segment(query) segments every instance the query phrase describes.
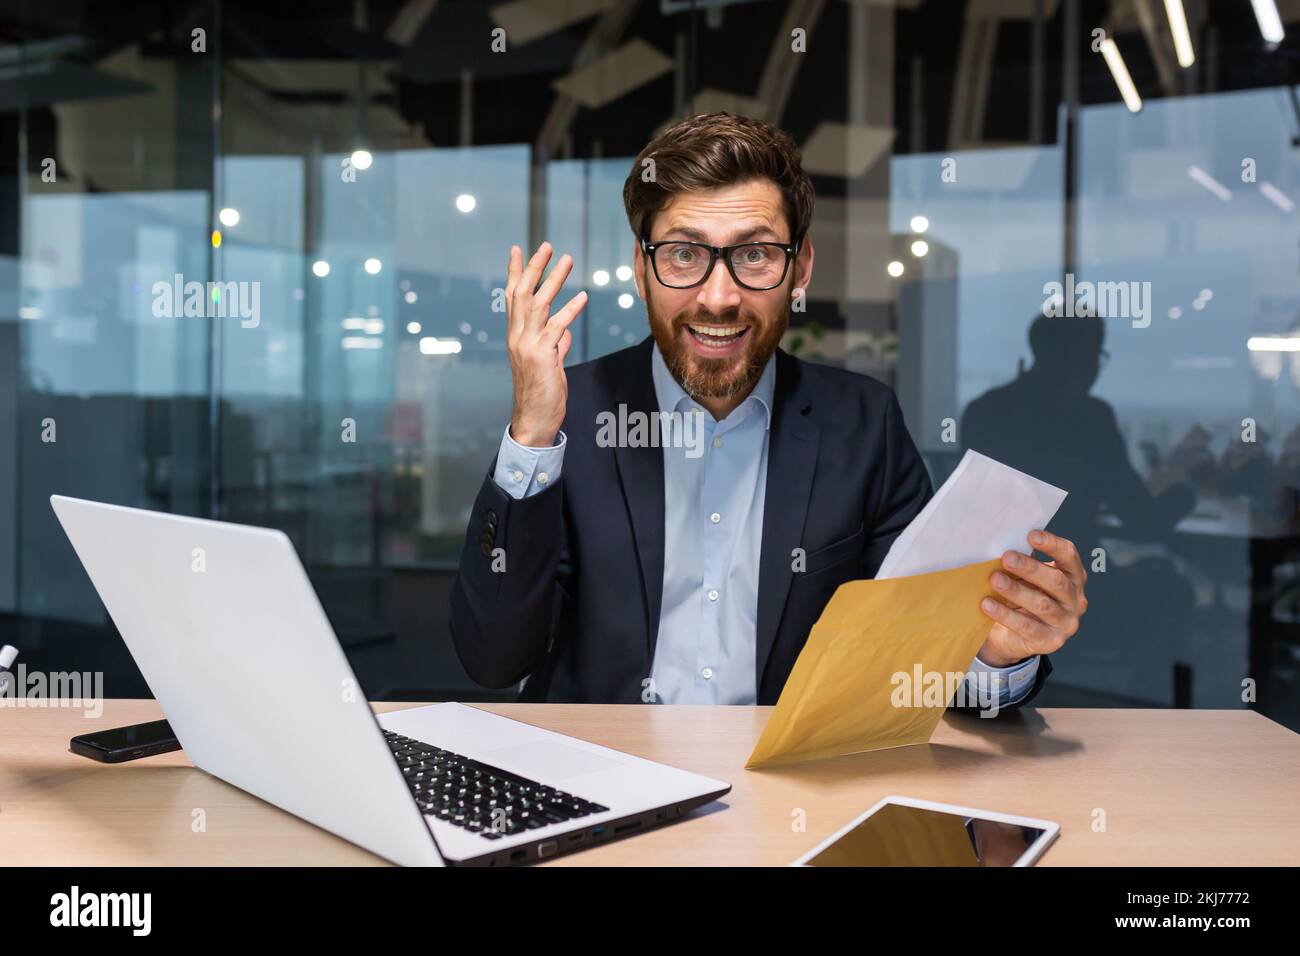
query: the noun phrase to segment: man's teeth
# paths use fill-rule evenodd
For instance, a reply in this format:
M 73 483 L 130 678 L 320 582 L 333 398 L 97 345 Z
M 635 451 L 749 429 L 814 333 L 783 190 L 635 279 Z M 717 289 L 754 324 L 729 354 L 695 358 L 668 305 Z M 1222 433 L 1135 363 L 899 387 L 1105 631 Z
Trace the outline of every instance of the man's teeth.
M 744 326 L 719 327 L 715 326 L 701 326 L 689 325 L 690 330 L 696 334 L 702 336 L 707 336 L 721 338 L 730 337 L 738 334 L 744 330 Z

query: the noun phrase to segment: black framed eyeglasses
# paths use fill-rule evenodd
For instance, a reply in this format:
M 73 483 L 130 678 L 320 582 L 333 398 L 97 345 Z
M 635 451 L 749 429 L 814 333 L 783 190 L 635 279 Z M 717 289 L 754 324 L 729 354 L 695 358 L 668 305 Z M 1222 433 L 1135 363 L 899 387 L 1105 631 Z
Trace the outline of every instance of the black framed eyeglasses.
M 722 247 L 712 246 L 704 243 L 674 240 L 654 243 L 642 238 L 642 250 L 650 260 L 657 280 L 664 286 L 675 289 L 688 289 L 707 282 L 719 258 L 724 262 L 736 284 L 753 291 L 766 291 L 777 287 L 784 281 L 791 261 L 798 251 L 800 243 L 751 242 Z

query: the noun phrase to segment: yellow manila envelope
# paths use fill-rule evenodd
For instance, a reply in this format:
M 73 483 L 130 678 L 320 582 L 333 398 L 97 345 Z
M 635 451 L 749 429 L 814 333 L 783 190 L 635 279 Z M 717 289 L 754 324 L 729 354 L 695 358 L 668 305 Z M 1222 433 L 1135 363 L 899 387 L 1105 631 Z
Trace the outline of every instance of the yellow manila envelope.
M 815 625 L 745 768 L 794 763 L 821 758 L 928 742 L 961 680 L 987 636 L 992 621 L 978 608 L 983 597 L 993 593 L 988 579 L 1002 562 L 996 559 L 942 571 L 906 577 L 846 582 L 838 588 Z M 975 695 L 967 694 L 966 703 L 976 704 Z

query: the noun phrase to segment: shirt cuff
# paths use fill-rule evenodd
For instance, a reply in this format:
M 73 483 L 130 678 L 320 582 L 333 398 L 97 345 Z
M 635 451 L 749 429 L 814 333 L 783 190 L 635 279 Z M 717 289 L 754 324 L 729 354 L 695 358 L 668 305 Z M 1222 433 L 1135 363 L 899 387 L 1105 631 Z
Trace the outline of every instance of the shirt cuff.
M 555 445 L 545 448 L 537 448 L 521 445 L 511 437 L 507 425 L 497 458 L 497 463 L 493 478 L 495 484 L 516 500 L 534 495 L 558 481 L 561 474 L 564 450 L 568 439 L 562 431 L 558 433 Z
M 992 688 L 997 688 L 999 709 L 1011 706 L 1026 697 L 1034 685 L 1039 665 L 1039 656 L 1034 656 L 1020 663 L 1006 667 L 996 667 L 986 664 L 976 656 L 967 670 L 966 680 L 968 699 L 980 701 L 986 699 Z

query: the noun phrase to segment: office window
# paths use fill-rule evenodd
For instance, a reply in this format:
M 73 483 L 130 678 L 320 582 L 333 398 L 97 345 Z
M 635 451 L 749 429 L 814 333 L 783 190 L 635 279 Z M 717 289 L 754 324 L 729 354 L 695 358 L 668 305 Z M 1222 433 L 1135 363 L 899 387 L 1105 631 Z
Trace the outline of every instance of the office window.
M 368 693 L 386 699 L 510 699 L 469 682 L 449 641 L 445 607 L 470 508 L 511 413 L 503 292 L 510 244 L 532 251 L 545 238 L 576 261 L 562 298 L 590 292 L 568 360 L 575 365 L 642 341 L 649 334 L 620 190 L 636 153 L 655 132 L 691 113 L 728 109 L 781 125 L 799 144 L 817 189 L 814 279 L 782 343 L 791 354 L 873 375 L 894 388 L 936 485 L 970 447 L 1060 484 L 1071 494 L 1054 527 L 1074 537 L 1090 570 L 1091 609 L 1039 701 L 1042 705 L 1250 707 L 1300 727 L 1300 497 L 1297 229 L 1299 114 L 1282 70 L 1294 40 L 1271 49 L 1248 14 L 1221 4 L 1187 3 L 1196 62 L 1180 67 L 1164 20 L 1144 26 L 1131 4 L 1092 2 L 662 0 L 588 5 L 326 1 L 297 11 L 228 0 L 101 11 L 93 5 L 22 2 L 0 19 L 14 45 L 3 87 L 0 192 L 0 634 L 33 668 L 104 670 L 110 696 L 148 693 L 47 505 L 54 492 L 282 529 L 292 538 Z M 1100 314 L 1100 337 L 1046 321 L 1077 306 L 1083 288 Z M 1123 73 L 1099 46 L 1096 31 L 1114 43 Z

